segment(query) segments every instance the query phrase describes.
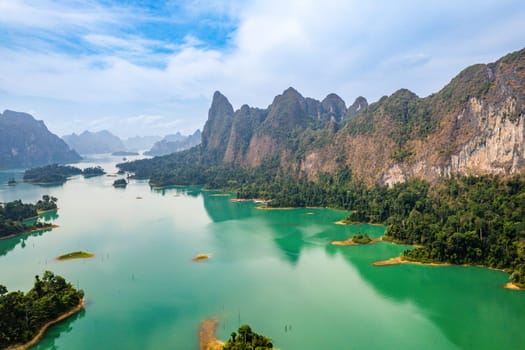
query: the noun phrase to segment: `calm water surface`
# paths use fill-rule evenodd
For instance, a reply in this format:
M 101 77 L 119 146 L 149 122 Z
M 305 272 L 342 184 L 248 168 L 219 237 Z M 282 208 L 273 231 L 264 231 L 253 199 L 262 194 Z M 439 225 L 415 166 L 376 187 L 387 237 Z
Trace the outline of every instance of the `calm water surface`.
M 143 181 L 132 181 L 126 189 L 114 189 L 111 185 L 115 178 L 106 176 L 88 179 L 77 177 L 60 186 L 46 187 L 21 183 L 11 188 L 6 183 L 10 177 L 21 178 L 22 171 L 2 171 L 0 175 L 0 202 L 14 200 L 35 201 L 46 193 L 59 198 L 59 213 L 46 217 L 61 227 L 52 231 L 0 241 L 0 283 L 12 290 L 28 290 L 32 285 L 34 275 L 50 270 L 65 277 L 85 291 L 88 302 L 85 310 L 71 319 L 50 329 L 36 349 L 197 349 L 197 331 L 199 323 L 210 317 L 220 320 L 218 335 L 223 340 L 242 323 L 249 323 L 255 331 L 271 336 L 278 347 L 284 349 L 525 349 L 525 293 L 505 290 L 500 287 L 509 279 L 507 274 L 480 268 L 407 266 L 373 267 L 372 262 L 395 256 L 407 248 L 383 243 L 369 246 L 339 247 L 327 245 L 330 240 L 346 238 L 360 231 L 379 237 L 384 228 L 371 226 L 340 226 L 333 223 L 347 216 L 345 212 L 327 209 L 259 210 L 250 203 L 230 203 L 231 198 L 193 188 L 178 188 L 154 191 Z M 93 259 L 56 262 L 55 257 L 75 250 L 86 250 L 97 254 Z M 117 157 L 102 156 L 87 161 L 79 166 L 100 165 L 113 173 Z M 191 258 L 198 253 L 209 253 L 213 257 L 209 261 L 196 263 Z

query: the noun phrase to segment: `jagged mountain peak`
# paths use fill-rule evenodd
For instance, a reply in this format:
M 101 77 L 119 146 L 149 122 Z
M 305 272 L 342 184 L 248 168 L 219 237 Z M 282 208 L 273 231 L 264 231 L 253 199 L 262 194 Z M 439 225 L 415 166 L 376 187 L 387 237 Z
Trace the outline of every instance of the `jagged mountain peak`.
M 233 107 L 229 101 L 226 96 L 224 96 L 220 91 L 215 91 L 213 96 L 212 103 L 208 115 L 209 119 L 211 118 L 215 118 L 233 115 L 234 112 Z

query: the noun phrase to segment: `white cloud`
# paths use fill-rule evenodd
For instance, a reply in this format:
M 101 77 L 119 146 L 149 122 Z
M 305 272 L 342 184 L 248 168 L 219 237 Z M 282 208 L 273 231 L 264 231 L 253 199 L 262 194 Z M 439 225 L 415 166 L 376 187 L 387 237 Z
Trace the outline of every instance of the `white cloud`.
M 125 8 L 121 12 L 103 7 L 92 1 L 80 1 L 82 8 L 90 11 L 78 11 L 63 3 L 47 2 L 32 3 L 20 0 L 0 1 L 0 25 L 42 28 L 57 34 L 57 23 L 65 23 L 72 28 L 82 27 L 80 38 L 98 52 L 77 54 L 53 52 L 37 49 L 0 47 L 0 106 L 9 108 L 12 101 L 29 111 L 37 103 L 44 112 L 39 118 L 50 118 L 55 126 L 68 117 L 61 106 L 68 104 L 77 108 L 76 119 L 85 120 L 85 126 L 89 127 L 89 119 L 105 120 L 104 127 L 117 131 L 126 119 L 130 134 L 132 126 L 144 133 L 151 131 L 172 127 L 191 132 L 204 123 L 213 90 L 221 90 L 237 107 L 244 103 L 264 107 L 271 103 L 273 97 L 289 86 L 294 86 L 305 95 L 320 99 L 330 92 L 336 92 L 349 103 L 360 94 L 373 101 L 404 86 L 423 96 L 438 90 L 468 64 L 491 61 L 511 50 L 520 49 L 525 35 L 525 10 L 515 1 L 481 1 L 473 8 L 470 2 L 445 1 L 420 3 L 411 2 L 315 1 L 295 0 L 285 1 L 269 0 L 213 2 L 213 7 L 206 7 L 201 0 L 188 0 L 182 4 L 197 20 L 201 14 L 218 13 L 224 20 L 238 23 L 225 48 L 212 48 L 202 39 L 189 32 L 176 42 L 153 39 L 136 32 L 124 35 L 127 20 L 167 21 Z M 121 30 L 111 31 L 108 24 L 115 24 Z

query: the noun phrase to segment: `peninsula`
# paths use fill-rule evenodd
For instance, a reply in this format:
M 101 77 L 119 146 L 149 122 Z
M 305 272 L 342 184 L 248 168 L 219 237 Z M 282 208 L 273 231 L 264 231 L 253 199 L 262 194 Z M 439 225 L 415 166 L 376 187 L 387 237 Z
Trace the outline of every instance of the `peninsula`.
M 6 288 L 0 285 L 0 309 L 7 312 L 0 312 L 0 325 L 2 330 L 0 334 L 0 349 L 28 349 L 39 341 L 48 327 L 73 315 L 83 309 L 84 295 L 83 290 L 77 290 L 61 276 L 55 275 L 51 271 L 46 271 L 41 279 L 37 274 L 33 288 L 27 293 L 19 292 L 8 292 Z M 17 315 L 26 315 L 21 318 Z

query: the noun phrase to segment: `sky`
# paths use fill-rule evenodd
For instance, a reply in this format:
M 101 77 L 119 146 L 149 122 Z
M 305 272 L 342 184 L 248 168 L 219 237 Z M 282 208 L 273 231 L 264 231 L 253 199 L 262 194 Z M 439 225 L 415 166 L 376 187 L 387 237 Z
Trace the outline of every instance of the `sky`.
M 463 69 L 472 64 L 493 62 L 505 54 L 525 47 L 525 2 L 521 0 L 395 0 L 356 1 L 352 0 L 172 0 L 168 1 L 144 0 L 0 0 L 0 110 L 8 109 L 30 113 L 45 123 L 51 131 L 59 135 L 106 129 L 121 137 L 140 135 L 163 135 L 178 132 L 188 134 L 204 125 L 214 90 L 222 91 L 236 109 L 245 104 L 265 109 L 279 93 L 292 86 L 304 95 L 321 100 L 330 93 L 337 93 L 349 105 L 359 96 L 365 96 L 370 103 L 401 88 L 408 88 L 422 97 L 438 91 Z

